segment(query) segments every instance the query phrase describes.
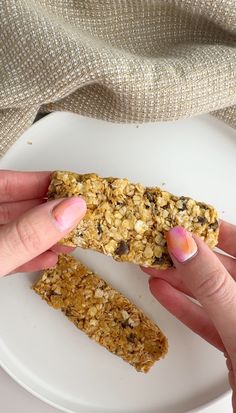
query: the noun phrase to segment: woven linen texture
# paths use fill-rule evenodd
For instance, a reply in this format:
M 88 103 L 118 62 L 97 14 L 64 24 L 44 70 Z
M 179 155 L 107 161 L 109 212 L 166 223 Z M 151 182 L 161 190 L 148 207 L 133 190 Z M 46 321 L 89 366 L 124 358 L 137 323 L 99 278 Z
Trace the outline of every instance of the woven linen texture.
M 0 0 L 0 155 L 3 155 L 19 136 L 31 125 L 38 110 L 45 111 L 64 110 L 115 122 L 139 122 L 173 120 L 210 112 L 235 127 L 236 121 L 236 0 Z

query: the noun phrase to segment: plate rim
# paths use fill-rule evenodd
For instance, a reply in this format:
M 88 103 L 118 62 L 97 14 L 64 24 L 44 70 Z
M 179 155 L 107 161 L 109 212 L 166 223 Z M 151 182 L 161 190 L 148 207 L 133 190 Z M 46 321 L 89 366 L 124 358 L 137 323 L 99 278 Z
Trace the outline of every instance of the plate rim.
M 79 411 L 77 412 L 69 408 L 63 407 L 49 397 L 44 396 L 34 389 L 28 384 L 23 380 L 16 375 L 8 365 L 4 363 L 0 355 L 0 366 L 14 381 L 16 383 L 25 390 L 32 395 L 43 402 L 54 408 L 66 413 L 83 413 L 83 407 L 79 407 Z M 229 386 L 229 390 L 223 391 L 220 395 L 209 401 L 193 409 L 182 412 L 185 413 L 201 413 L 202 409 L 206 409 L 213 406 L 223 399 L 229 397 L 231 390 Z M 72 114 L 76 116 L 81 117 L 85 119 L 91 120 L 90 117 L 79 114 L 73 113 L 69 111 L 55 111 L 48 114 L 34 123 L 19 136 L 19 139 L 27 132 L 33 128 L 40 123 L 45 122 L 49 118 L 56 116 L 67 114 Z M 9 153 L 15 145 L 18 142 L 18 138 L 9 149 Z M 210 114 L 203 114 L 202 116 L 206 117 L 211 118 Z M 233 130 L 235 130 L 228 125 L 221 122 L 221 123 Z M 137 125 L 137 123 L 129 123 L 129 125 Z M 7 153 L 1 158 L 4 159 L 7 155 Z M 115 123 L 118 125 L 121 123 Z
M 22 380 L 17 377 L 11 370 L 10 368 L 5 365 L 4 364 L 0 358 L 0 366 L 16 383 L 28 392 L 40 400 L 49 405 L 65 413 L 83 413 L 83 410 L 76 412 L 73 410 L 65 408 L 59 405 L 50 399 L 50 398 L 42 396 L 40 393 L 34 390 L 27 384 Z M 206 409 L 210 407 L 212 407 L 217 403 L 230 395 L 231 391 L 230 387 L 228 390 L 224 392 L 220 395 L 204 404 L 199 406 L 199 407 L 189 410 L 182 412 L 185 413 L 201 413 L 202 409 Z

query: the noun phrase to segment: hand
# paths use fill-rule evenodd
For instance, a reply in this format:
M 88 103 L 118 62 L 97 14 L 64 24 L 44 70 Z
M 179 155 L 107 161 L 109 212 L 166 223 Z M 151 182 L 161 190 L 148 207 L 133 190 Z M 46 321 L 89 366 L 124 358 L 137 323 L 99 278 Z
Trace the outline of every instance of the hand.
M 76 197 L 45 202 L 45 198 L 50 181 L 50 172 L 24 172 L 0 171 L 0 178 L 0 277 L 13 272 L 30 271 L 34 271 L 56 265 L 58 252 L 66 252 L 72 248 L 54 245 L 76 226 L 83 217 L 86 211 L 85 201 L 83 199 Z
M 167 245 L 175 267 L 165 270 L 159 270 L 148 268 L 141 268 L 152 277 L 149 281 L 150 289 L 155 298 L 171 313 L 192 330 L 224 353 L 227 360 L 226 363 L 229 370 L 229 381 L 233 391 L 233 408 L 236 413 L 236 282 L 236 226 L 222 221 L 220 227 L 219 248 L 232 257 L 212 252 L 202 240 L 195 236 L 191 236 L 188 232 L 181 227 L 176 227 L 167 232 Z M 193 302 L 189 297 L 195 298 L 199 303 Z

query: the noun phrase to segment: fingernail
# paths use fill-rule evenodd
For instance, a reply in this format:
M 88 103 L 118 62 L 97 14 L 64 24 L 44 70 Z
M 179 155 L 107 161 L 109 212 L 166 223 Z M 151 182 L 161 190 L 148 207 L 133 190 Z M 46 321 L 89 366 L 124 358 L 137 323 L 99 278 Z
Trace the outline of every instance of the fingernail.
M 197 250 L 197 245 L 190 233 L 180 226 L 177 226 L 172 229 L 168 232 L 166 236 L 168 248 L 171 254 L 181 263 L 182 263 L 188 260 L 196 254 L 198 249 Z
M 55 206 L 52 211 L 52 215 L 61 231 L 65 231 L 76 225 L 76 223 L 80 221 L 83 217 L 86 211 L 86 204 L 85 202 L 82 198 L 74 197 L 72 198 L 65 199 Z

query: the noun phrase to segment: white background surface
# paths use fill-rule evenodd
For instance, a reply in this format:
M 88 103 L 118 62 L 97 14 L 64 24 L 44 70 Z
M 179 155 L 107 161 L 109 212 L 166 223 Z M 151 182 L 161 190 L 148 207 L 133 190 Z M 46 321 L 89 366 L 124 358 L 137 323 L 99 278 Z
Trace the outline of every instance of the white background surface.
M 27 377 L 29 387 L 33 381 L 40 394 L 42 390 L 40 378 L 47 377 L 48 398 L 52 397 L 50 391 L 56 392 L 65 388 L 76 398 L 83 387 L 88 403 L 110 403 L 110 412 L 115 407 L 122 409 L 130 407 L 130 412 L 138 410 L 144 413 L 147 406 L 159 406 L 160 399 L 169 406 L 169 401 L 173 402 L 171 410 L 180 412 L 181 397 L 187 400 L 182 405 L 197 405 L 225 390 L 224 380 L 226 372 L 222 358 L 218 353 L 161 309 L 147 291 L 143 276 L 133 267 L 122 267 L 124 274 L 120 274 L 119 264 L 109 261 L 103 256 L 96 257 L 89 253 L 82 256 L 92 263 L 96 262 L 96 269 L 106 278 L 113 274 L 112 284 L 128 295 L 155 318 L 166 326 L 166 333 L 172 343 L 168 357 L 158 365 L 158 371 L 153 369 L 146 378 L 135 375 L 127 365 L 122 364 L 76 331 L 67 322 L 32 295 L 29 288 L 33 278 L 26 276 L 3 279 L 1 286 L 0 312 L 1 338 L 9 349 L 4 362 L 6 366 L 8 354 L 15 355 L 20 363 L 11 366 L 19 378 L 24 372 L 24 366 L 30 369 L 32 374 Z M 227 219 L 235 219 L 236 199 L 231 197 L 236 173 L 235 158 L 236 144 L 234 131 L 213 118 L 203 117 L 179 122 L 154 125 L 143 125 L 138 129 L 133 125 L 124 126 L 107 124 L 69 114 L 54 114 L 38 123 L 23 136 L 1 162 L 1 167 L 25 169 L 67 169 L 84 172 L 90 172 L 94 170 L 102 175 L 127 176 L 131 179 L 153 185 L 164 181 L 168 189 L 175 193 L 187 194 L 214 204 Z M 55 411 L 44 405 L 22 390 L 3 373 L 1 377 L 4 383 L 0 386 L 1 396 L 0 403 L 10 403 L 3 408 L 3 413 L 37 411 L 48 413 Z M 125 389 L 129 388 L 129 393 L 117 399 L 114 406 L 113 390 L 125 384 L 117 381 L 119 377 L 126 380 Z M 224 405 L 220 402 L 202 412 L 226 413 L 230 412 L 230 403 Z M 76 368 L 74 358 L 68 363 L 74 354 L 80 355 L 77 344 L 78 340 L 83 348 L 82 373 L 80 364 Z M 67 375 L 59 375 L 58 356 L 61 364 L 72 373 L 70 382 Z M 106 372 L 101 381 L 100 364 L 104 371 L 112 373 L 107 383 Z M 103 395 L 99 390 L 99 386 L 105 386 L 106 391 Z M 89 361 L 91 357 L 100 361 L 97 365 Z M 47 368 L 47 363 L 53 363 L 55 370 Z M 94 382 L 94 390 L 91 394 L 91 382 Z M 45 343 L 44 337 L 48 337 L 51 342 Z M 84 376 L 89 384 L 87 388 L 84 382 Z M 50 339 L 48 331 L 53 331 L 53 335 Z M 83 413 L 83 408 L 75 411 Z M 157 408 L 158 412 L 162 413 L 162 408 Z M 9 306 L 8 313 L 3 311 Z M 44 333 L 45 319 L 47 328 Z M 72 351 L 64 351 L 71 347 Z

